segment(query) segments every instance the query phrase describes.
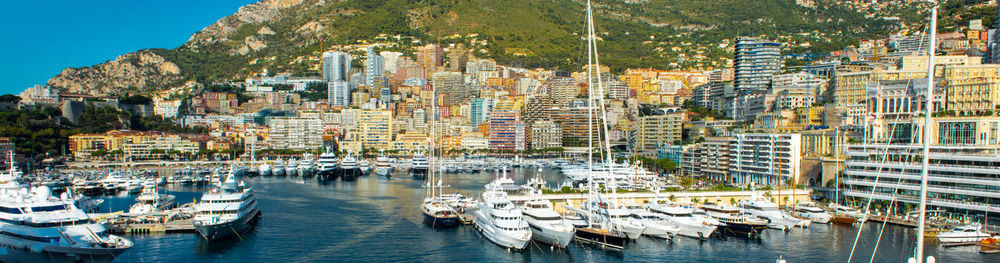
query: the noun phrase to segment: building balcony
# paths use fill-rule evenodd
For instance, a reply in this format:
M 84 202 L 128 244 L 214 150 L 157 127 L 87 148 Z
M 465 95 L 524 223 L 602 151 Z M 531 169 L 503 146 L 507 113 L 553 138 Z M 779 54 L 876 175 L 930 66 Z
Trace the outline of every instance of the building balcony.
M 958 194 L 970 196 L 976 196 L 992 198 L 1000 198 L 1000 192 L 991 191 L 987 190 L 952 187 L 929 185 L 927 191 L 931 192 L 947 194 Z M 915 191 L 920 191 L 920 186 L 915 184 L 905 184 L 907 183 L 900 184 L 889 182 L 878 182 L 877 184 L 879 188 L 895 189 L 899 189 Z M 847 179 L 842 182 L 849 185 L 872 187 L 876 187 L 875 181 L 871 180 Z
M 945 207 L 951 208 L 980 211 L 994 213 L 1000 213 L 1000 206 L 992 205 L 976 202 L 970 202 L 957 200 L 934 198 L 928 198 L 926 203 L 930 206 Z M 869 191 L 843 190 L 844 195 L 861 198 L 868 198 L 870 197 L 877 200 L 892 201 L 894 200 L 892 194 L 880 193 L 873 193 Z M 895 201 L 908 203 L 919 204 L 919 197 L 906 195 L 895 195 Z
M 928 178 L 929 181 L 934 182 L 959 183 L 964 184 L 979 185 L 1000 186 L 1000 180 L 981 179 L 968 177 L 936 175 L 931 174 Z M 882 172 L 849 170 L 845 170 L 844 173 L 848 175 L 864 176 L 886 178 L 912 180 L 921 180 L 921 176 L 916 174 L 903 174 L 896 172 Z

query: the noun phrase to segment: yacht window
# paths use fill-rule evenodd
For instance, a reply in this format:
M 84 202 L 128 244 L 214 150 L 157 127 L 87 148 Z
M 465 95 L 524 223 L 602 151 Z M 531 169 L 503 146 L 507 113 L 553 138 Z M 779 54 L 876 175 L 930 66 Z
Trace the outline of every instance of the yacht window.
M 56 205 L 54 206 L 32 207 L 31 210 L 33 212 L 46 212 L 64 210 L 66 209 L 65 205 Z
M 58 243 L 60 239 L 59 237 L 40 237 L 16 233 L 5 231 L 0 231 L 0 235 L 1 234 L 17 238 L 35 241 L 39 242 L 50 243 Z
M 18 208 L 4 207 L 0 207 L 0 212 L 3 212 L 13 214 L 21 214 L 21 210 Z

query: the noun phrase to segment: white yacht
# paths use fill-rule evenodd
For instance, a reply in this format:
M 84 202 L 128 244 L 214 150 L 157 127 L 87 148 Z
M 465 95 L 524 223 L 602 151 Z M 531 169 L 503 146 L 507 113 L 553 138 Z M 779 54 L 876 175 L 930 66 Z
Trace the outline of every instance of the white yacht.
M 328 151 L 321 154 L 317 160 L 317 174 L 323 179 L 335 179 L 337 169 L 339 165 L 339 160 L 333 152 Z
M 778 205 L 763 198 L 755 191 L 752 195 L 751 200 L 740 201 L 738 205 L 743 211 L 750 214 L 764 219 L 768 221 L 768 227 L 773 229 L 790 230 L 794 227 L 799 224 L 801 220 L 795 218 L 779 209 Z
M 358 165 L 359 169 L 361 175 L 367 175 L 370 173 L 371 169 L 369 162 L 366 160 L 362 159 L 358 161 Z
M 124 185 L 128 184 L 128 178 L 124 172 L 118 171 L 109 171 L 107 175 L 98 181 L 99 184 L 103 186 L 104 189 L 113 189 L 115 190 L 122 189 Z
M 679 229 L 678 235 L 700 239 L 706 239 L 712 235 L 718 227 L 694 215 L 693 209 L 672 204 L 666 203 L 660 204 L 652 203 L 645 206 L 651 212 L 656 213 L 661 215 L 673 225 L 677 226 Z
M 411 171 L 415 177 L 426 177 L 430 166 L 430 164 L 427 158 L 424 154 L 420 153 L 415 153 L 412 158 L 411 163 Z
M 492 242 L 506 248 L 515 249 L 520 250 L 526 248 L 532 236 L 528 223 L 522 217 L 521 210 L 511 203 L 505 192 L 495 189 L 487 185 L 487 189 L 482 195 L 482 201 L 478 204 L 478 208 L 475 212 L 474 226 L 481 234 Z
M 194 226 L 199 235 L 208 240 L 215 240 L 239 234 L 251 229 L 256 220 L 260 215 L 254 193 L 251 187 L 246 187 L 242 181 L 237 182 L 234 173 L 230 172 L 224 181 L 217 187 L 205 193 L 200 201 L 195 207 L 196 214 L 194 220 Z
M 5 253 L 0 253 L 0 262 L 44 262 L 55 261 L 78 262 L 109 262 L 133 246 L 132 242 L 124 238 L 108 234 L 104 226 L 95 222 L 83 211 L 75 206 L 74 199 L 64 192 L 60 197 L 53 197 L 49 188 L 43 186 L 30 189 L 22 188 L 18 190 L 8 189 L 0 190 L 0 245 Z
M 171 195 L 161 194 L 157 193 L 157 188 L 155 184 L 145 184 L 140 195 L 136 199 L 137 202 L 130 207 L 129 214 L 136 215 L 145 215 L 171 208 L 176 205 L 175 196 Z
M 285 176 L 285 161 L 281 159 L 278 159 L 272 166 L 272 174 L 275 176 Z
M 967 225 L 957 227 L 949 231 L 938 233 L 937 237 L 940 242 L 945 243 L 974 242 L 978 242 L 991 236 L 982 230 L 982 225 L 978 223 L 974 223 Z
M 680 229 L 678 226 L 674 225 L 664 216 L 660 214 L 651 212 L 648 210 L 641 207 L 630 207 L 628 209 L 631 214 L 631 217 L 640 221 L 645 227 L 642 234 L 651 237 L 665 239 L 671 239 L 679 233 Z
M 560 248 L 566 248 L 571 241 L 576 230 L 570 222 L 562 218 L 560 214 L 553 209 L 550 201 L 540 200 L 531 200 L 524 203 L 521 207 L 523 217 L 530 227 L 533 240 Z
M 258 171 L 258 174 L 262 176 L 272 176 L 271 165 L 266 161 L 261 164 L 261 165 L 257 167 Z
M 379 156 L 376 160 L 375 168 L 376 170 L 376 174 L 380 176 L 386 176 L 390 175 L 393 169 L 391 162 L 391 160 L 387 157 L 383 156 Z
M 299 164 L 297 167 L 297 172 L 300 176 L 304 176 L 311 175 L 313 171 L 314 167 L 314 159 L 304 159 L 303 161 L 299 162 Z
M 811 203 L 800 203 L 794 207 L 793 212 L 793 216 L 811 221 L 812 222 L 823 224 L 829 223 L 832 217 L 832 216 L 823 209 L 818 207 Z
M 349 154 L 341 160 L 340 167 L 341 172 L 340 172 L 342 180 L 352 180 L 360 175 L 360 169 L 358 165 L 357 159 Z
M 289 160 L 286 164 L 285 168 L 285 174 L 289 176 L 294 176 L 298 174 L 298 165 L 299 165 L 297 160 L 293 158 Z

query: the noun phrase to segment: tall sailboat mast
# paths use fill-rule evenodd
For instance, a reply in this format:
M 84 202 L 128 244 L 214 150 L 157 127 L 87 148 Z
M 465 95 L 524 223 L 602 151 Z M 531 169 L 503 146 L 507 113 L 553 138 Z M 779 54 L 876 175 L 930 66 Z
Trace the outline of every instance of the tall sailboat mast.
M 588 95 L 587 99 L 588 121 L 588 132 L 587 163 L 588 169 L 587 173 L 588 189 L 588 202 L 592 201 L 594 196 L 593 171 L 593 124 L 594 120 L 593 107 L 593 90 L 592 92 L 593 79 L 592 69 L 589 65 L 593 63 L 593 51 L 592 44 L 593 34 L 592 29 L 590 26 L 592 22 L 590 19 L 591 13 L 591 2 L 588 0 L 586 12 L 587 20 L 587 44 L 588 48 L 587 55 L 587 87 Z M 588 213 L 588 223 L 591 228 L 593 225 L 593 209 L 591 204 L 587 204 L 586 206 Z
M 932 119 L 931 112 L 933 106 L 934 82 L 934 61 L 936 48 L 935 44 L 938 6 L 936 2 L 932 1 L 930 24 L 928 31 L 930 31 L 928 52 L 927 87 L 925 98 L 924 119 L 922 141 L 923 145 L 922 154 L 922 163 L 919 210 L 918 227 L 918 234 L 915 257 L 917 263 L 924 263 L 924 244 L 928 180 L 929 168 L 930 127 Z

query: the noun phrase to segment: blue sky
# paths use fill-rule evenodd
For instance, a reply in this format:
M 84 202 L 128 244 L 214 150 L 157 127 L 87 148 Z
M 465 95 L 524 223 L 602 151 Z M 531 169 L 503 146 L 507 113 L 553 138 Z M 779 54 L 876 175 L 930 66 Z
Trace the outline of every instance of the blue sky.
M 0 94 L 18 93 L 35 84 L 41 84 L 67 67 L 87 66 L 113 59 L 119 55 L 145 48 L 174 48 L 184 43 L 195 32 L 223 17 L 235 12 L 239 7 L 257 1 L 247 0 L 82 0 L 75 1 L 52 0 L 48 1 L 16 1 L 5 4 L 5 14 L 0 17 L 0 23 L 6 27 L 0 33 L 0 79 L 7 80 L 0 83 Z

